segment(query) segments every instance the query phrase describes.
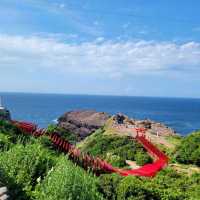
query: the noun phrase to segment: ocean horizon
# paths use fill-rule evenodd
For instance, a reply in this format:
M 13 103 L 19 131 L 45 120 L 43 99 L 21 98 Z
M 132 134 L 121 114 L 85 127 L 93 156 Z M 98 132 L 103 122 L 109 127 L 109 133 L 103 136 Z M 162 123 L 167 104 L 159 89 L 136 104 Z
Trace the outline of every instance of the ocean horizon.
M 149 119 L 163 123 L 172 128 L 178 133 L 182 135 L 186 135 L 191 132 L 200 129 L 200 99 L 196 98 L 165 97 L 151 97 L 129 96 L 96 95 L 70 94 L 58 94 L 36 93 L 27 93 L 5 92 L 0 92 L 3 101 L 3 105 L 9 109 L 13 119 L 33 122 L 37 124 L 41 127 L 47 127 L 48 125 L 56 122 L 57 118 L 67 111 L 87 109 L 106 112 L 112 115 L 120 112 L 125 114 L 129 117 L 139 119 Z

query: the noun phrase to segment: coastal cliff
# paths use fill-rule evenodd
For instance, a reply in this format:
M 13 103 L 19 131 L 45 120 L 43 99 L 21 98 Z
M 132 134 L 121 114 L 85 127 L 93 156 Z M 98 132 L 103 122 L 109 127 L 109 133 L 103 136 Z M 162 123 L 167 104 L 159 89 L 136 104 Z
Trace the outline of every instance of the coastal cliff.
M 108 120 L 112 118 L 113 124 L 113 126 L 117 127 L 119 124 L 121 128 L 143 128 L 147 129 L 147 131 L 154 135 L 165 136 L 169 136 L 174 135 L 177 133 L 171 128 L 170 128 L 164 124 L 150 120 L 141 120 L 129 118 L 129 117 L 123 114 L 117 114 L 113 116 L 111 116 L 108 114 L 104 112 L 98 112 L 91 110 L 80 110 L 78 111 L 73 111 L 67 112 L 60 117 L 59 116 L 58 123 L 58 127 L 60 127 L 64 129 L 69 132 L 74 134 L 80 138 L 83 139 L 91 134 L 96 130 L 104 126 Z
M 81 110 L 77 111 L 73 111 L 67 112 L 60 117 L 59 116 L 58 122 L 58 126 L 65 129 L 65 130 L 75 134 L 82 139 L 83 139 L 99 128 L 103 127 L 106 122 L 110 117 L 107 113 L 103 112 L 98 112 L 91 110 Z

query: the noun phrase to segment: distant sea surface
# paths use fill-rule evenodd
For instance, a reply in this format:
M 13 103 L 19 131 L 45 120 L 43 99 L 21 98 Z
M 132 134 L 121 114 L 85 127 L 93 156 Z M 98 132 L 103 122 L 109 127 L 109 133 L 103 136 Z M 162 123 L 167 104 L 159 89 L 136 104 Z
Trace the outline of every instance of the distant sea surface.
M 4 106 L 6 106 L 10 111 L 13 119 L 29 121 L 36 123 L 41 127 L 45 127 L 51 123 L 55 123 L 56 119 L 65 112 L 73 110 L 88 109 L 92 109 L 98 111 L 104 111 L 110 114 L 123 113 L 133 118 L 142 119 L 150 119 L 164 123 L 170 127 L 174 128 L 179 134 L 185 135 L 195 130 L 200 129 L 200 99 L 172 98 L 137 97 L 109 96 L 76 95 L 45 94 L 33 94 L 11 93 L 0 93 L 2 97 Z

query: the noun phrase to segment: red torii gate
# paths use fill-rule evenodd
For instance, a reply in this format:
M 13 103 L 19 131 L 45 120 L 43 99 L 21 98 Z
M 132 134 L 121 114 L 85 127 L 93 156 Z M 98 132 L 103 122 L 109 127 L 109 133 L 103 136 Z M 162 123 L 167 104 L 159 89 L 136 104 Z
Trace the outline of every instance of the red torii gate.
M 145 136 L 145 134 L 147 130 L 148 129 L 142 128 L 133 128 L 136 130 L 137 136 L 137 137 L 140 136 Z

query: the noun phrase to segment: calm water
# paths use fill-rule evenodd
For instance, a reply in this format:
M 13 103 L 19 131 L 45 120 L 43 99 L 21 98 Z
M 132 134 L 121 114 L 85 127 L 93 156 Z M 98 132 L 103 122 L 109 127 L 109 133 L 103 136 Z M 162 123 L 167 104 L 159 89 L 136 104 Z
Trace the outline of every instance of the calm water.
M 0 93 L 3 99 L 4 104 L 11 112 L 13 119 L 30 121 L 38 124 L 42 127 L 46 127 L 49 123 L 53 123 L 60 115 L 67 111 L 78 109 L 94 109 L 98 111 L 104 111 L 113 114 L 120 112 L 124 113 L 130 117 L 141 119 L 147 118 L 162 122 L 173 128 L 178 132 L 184 135 L 194 130 L 200 129 L 200 99 L 192 99 L 170 98 L 161 98 L 139 97 L 125 97 L 103 96 L 74 95 L 66 95 L 44 94 L 30 94 L 8 93 Z

